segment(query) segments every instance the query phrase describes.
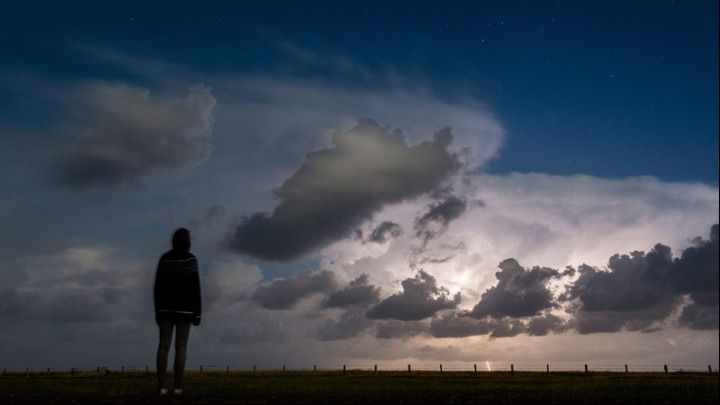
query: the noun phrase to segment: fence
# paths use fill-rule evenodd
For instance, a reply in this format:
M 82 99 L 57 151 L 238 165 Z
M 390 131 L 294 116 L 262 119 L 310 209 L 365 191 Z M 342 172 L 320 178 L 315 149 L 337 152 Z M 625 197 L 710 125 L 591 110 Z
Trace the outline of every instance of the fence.
M 362 372 L 367 373 L 426 373 L 430 372 L 441 373 L 462 373 L 479 374 L 492 372 L 519 373 L 582 373 L 605 372 L 628 373 L 685 373 L 683 372 L 717 374 L 717 367 L 685 364 L 668 365 L 634 364 L 611 365 L 605 364 L 594 367 L 588 363 L 582 365 L 562 363 L 555 365 L 548 363 L 542 365 L 538 364 L 493 363 L 492 368 L 488 361 L 478 367 L 478 363 L 460 365 L 456 364 L 449 365 L 422 363 L 414 365 L 400 366 L 396 364 L 386 366 L 361 364 L 323 365 L 313 364 L 312 367 L 302 366 L 289 367 L 285 365 L 255 365 L 237 368 L 226 365 L 203 364 L 187 368 L 185 372 L 202 374 L 249 375 L 280 375 L 309 372 L 343 374 Z M 104 366 L 98 366 L 93 369 L 72 368 L 68 369 L 53 369 L 49 368 L 39 369 L 10 370 L 3 368 L 1 377 L 16 376 L 35 377 L 65 375 L 77 376 L 122 375 L 154 374 L 155 370 L 147 366 L 124 365 L 114 369 Z

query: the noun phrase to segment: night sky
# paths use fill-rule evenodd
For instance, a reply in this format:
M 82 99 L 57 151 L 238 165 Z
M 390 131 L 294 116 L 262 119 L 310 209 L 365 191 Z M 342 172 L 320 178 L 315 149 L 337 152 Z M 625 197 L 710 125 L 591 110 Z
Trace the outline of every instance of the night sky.
M 3 260 L 0 266 L 0 356 L 9 368 L 152 364 L 156 337 L 151 298 L 155 267 L 175 228 L 189 227 L 202 273 L 204 320 L 190 335 L 189 365 L 226 360 L 234 365 L 339 363 L 480 362 L 568 363 L 718 365 L 718 121 L 718 5 L 717 1 L 551 2 L 315 2 L 267 1 L 257 4 L 238 2 L 4 2 L 0 2 L 0 217 Z

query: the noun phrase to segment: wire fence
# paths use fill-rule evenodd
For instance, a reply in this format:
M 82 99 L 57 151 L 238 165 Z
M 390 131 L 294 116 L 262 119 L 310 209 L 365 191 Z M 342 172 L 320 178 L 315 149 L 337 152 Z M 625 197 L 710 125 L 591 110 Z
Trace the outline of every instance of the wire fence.
M 547 363 L 543 364 L 533 363 L 513 363 L 484 362 L 467 364 L 449 363 L 419 363 L 402 365 L 396 364 L 324 364 L 302 365 L 252 365 L 239 367 L 230 365 L 206 364 L 191 365 L 186 368 L 186 373 L 199 374 L 251 375 L 255 376 L 272 375 L 285 375 L 311 373 L 355 374 L 360 373 L 440 373 L 468 373 L 472 374 L 495 373 L 591 373 L 595 372 L 612 373 L 700 373 L 717 374 L 718 365 L 680 364 L 611 364 Z M 124 365 L 114 368 L 99 365 L 94 368 L 36 368 L 14 369 L 3 368 L 1 377 L 18 377 L 66 376 L 137 375 L 152 375 L 157 371 L 148 365 Z

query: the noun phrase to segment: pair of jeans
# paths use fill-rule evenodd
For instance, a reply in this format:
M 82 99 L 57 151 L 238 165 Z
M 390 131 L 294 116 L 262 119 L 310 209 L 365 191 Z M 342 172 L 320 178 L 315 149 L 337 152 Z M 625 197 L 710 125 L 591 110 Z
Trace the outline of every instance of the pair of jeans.
M 183 389 L 183 376 L 185 368 L 187 344 L 191 326 L 190 322 L 175 322 L 168 320 L 162 320 L 159 325 L 159 344 L 157 354 L 157 373 L 158 383 L 160 388 L 165 388 L 165 383 L 168 355 L 171 346 L 174 328 L 176 331 L 175 343 L 174 374 L 174 388 L 179 389 Z

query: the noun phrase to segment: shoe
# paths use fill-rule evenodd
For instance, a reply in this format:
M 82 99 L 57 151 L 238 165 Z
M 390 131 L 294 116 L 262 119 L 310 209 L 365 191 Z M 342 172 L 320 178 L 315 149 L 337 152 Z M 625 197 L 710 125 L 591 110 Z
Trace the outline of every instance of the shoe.
M 177 388 L 173 390 L 173 394 L 176 395 L 181 395 L 183 390 L 181 389 L 177 389 Z
M 165 388 L 161 388 L 159 393 L 161 397 L 162 396 L 165 396 L 168 392 L 169 391 Z

